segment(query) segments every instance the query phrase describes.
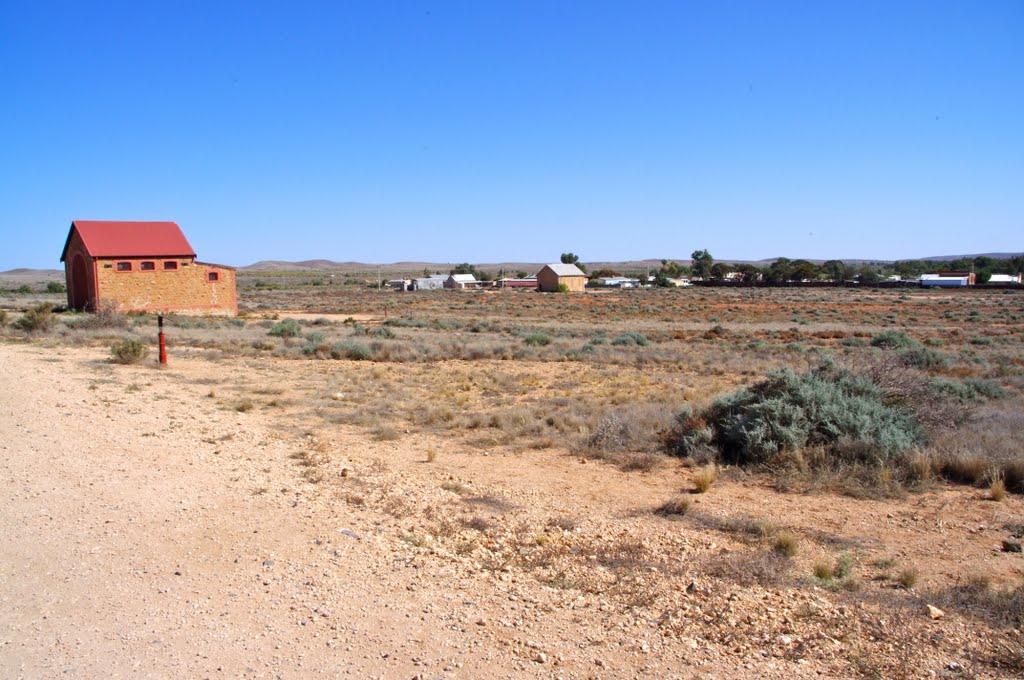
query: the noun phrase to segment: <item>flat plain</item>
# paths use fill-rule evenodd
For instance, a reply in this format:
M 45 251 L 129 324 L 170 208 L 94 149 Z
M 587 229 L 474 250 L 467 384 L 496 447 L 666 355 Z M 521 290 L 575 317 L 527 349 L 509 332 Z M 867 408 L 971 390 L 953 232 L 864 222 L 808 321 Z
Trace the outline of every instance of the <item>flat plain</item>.
M 1024 556 L 1014 551 L 1024 531 L 1024 295 L 1020 291 L 721 288 L 546 294 L 523 291 L 389 292 L 333 283 L 320 273 L 266 273 L 241 276 L 239 319 L 168 318 L 169 366 L 155 364 L 156 319 L 150 316 L 55 314 L 35 329 L 16 327 L 33 302 L 61 303 L 59 296 L 6 294 L 0 356 L 5 382 L 0 403 L 0 471 L 4 502 L 0 531 L 8 556 L 0 576 L 0 669 L 5 677 L 313 676 L 396 677 L 1018 677 L 1024 670 Z M 705 447 L 697 457 L 676 446 L 682 421 L 774 371 L 812 372 L 827 361 L 882 382 L 887 375 L 952 396 L 900 404 L 930 423 L 918 444 L 898 457 L 823 463 L 820 447 L 749 465 Z M 150 354 L 136 364 L 111 362 L 111 347 L 127 337 L 143 340 Z

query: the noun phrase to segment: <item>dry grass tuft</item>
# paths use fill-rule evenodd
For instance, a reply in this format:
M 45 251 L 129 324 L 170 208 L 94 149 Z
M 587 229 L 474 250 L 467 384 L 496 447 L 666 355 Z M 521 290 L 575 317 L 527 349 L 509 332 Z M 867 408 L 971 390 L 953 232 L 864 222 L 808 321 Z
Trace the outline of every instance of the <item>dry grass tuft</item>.
M 773 547 L 774 551 L 786 557 L 792 557 L 797 553 L 798 545 L 798 540 L 796 536 L 788 532 L 782 532 L 777 535 Z
M 1006 494 L 1006 484 L 1004 479 L 1001 475 L 997 475 L 992 481 L 989 490 L 988 495 L 989 499 L 998 502 L 1004 501 Z
M 717 478 L 717 467 L 712 463 L 703 467 L 694 474 L 693 481 L 696 493 L 704 493 L 708 491 L 715 482 Z
M 906 567 L 901 570 L 897 578 L 898 584 L 904 588 L 909 589 L 913 589 L 918 582 L 920 574 L 916 567 Z
M 685 515 L 690 510 L 691 502 L 687 496 L 679 495 L 667 501 L 656 509 L 656 514 L 672 517 L 677 517 Z

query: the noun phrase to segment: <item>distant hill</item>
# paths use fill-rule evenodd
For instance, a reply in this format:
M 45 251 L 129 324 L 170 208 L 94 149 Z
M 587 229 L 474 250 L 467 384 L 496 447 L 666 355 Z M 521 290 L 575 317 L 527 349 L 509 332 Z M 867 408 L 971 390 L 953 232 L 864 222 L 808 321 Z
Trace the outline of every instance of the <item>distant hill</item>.
M 57 275 L 64 276 L 64 270 L 45 269 L 16 268 L 1 272 L 0 275 L 12 275 L 16 276 L 20 275 L 33 276 L 50 276 Z
M 921 258 L 917 258 L 926 261 L 949 261 L 967 258 L 986 257 L 994 259 L 1008 259 L 1024 255 L 1024 253 L 1018 252 L 1013 253 L 990 253 L 959 255 L 935 256 Z
M 242 272 L 292 272 L 319 271 L 339 273 L 374 273 L 379 270 L 383 275 L 420 273 L 425 270 L 447 272 L 458 263 L 411 261 L 388 263 L 337 262 L 325 259 L 295 261 L 265 260 L 238 268 Z M 584 263 L 589 270 L 610 269 L 618 271 L 641 272 L 648 269 L 653 270 L 660 268 L 662 257 L 638 260 L 622 261 L 592 261 Z M 59 269 L 44 269 L 14 268 L 0 273 L 0 277 L 8 281 L 30 279 L 64 279 L 64 271 Z M 473 263 L 478 269 L 494 273 L 502 270 L 512 273 L 523 270 L 533 275 L 548 262 L 498 262 L 494 263 Z M 995 259 L 1007 259 L 1024 255 L 1022 252 L 1000 252 L 996 253 L 965 254 L 907 258 L 933 262 L 945 262 L 964 258 L 987 257 Z M 732 264 L 750 263 L 761 267 L 768 266 L 778 258 L 774 257 L 757 260 L 742 260 L 716 257 L 716 261 Z M 894 260 L 842 258 L 847 265 L 877 264 L 889 264 Z M 689 265 L 690 257 L 665 259 Z M 810 263 L 821 264 L 826 260 L 809 258 Z

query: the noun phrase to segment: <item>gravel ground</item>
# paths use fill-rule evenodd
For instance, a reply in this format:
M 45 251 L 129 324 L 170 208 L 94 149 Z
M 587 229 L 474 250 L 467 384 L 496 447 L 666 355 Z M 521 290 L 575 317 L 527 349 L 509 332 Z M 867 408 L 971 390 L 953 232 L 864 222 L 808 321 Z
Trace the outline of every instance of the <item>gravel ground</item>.
M 329 433 L 305 431 L 301 418 L 267 410 L 237 411 L 210 397 L 212 384 L 245 374 L 257 379 L 275 370 L 316 370 L 298 361 L 272 366 L 175 357 L 170 368 L 111 365 L 101 349 L 2 344 L 0 405 L 0 543 L 0 677 L 234 677 L 291 678 L 321 675 L 390 678 L 856 677 L 939 676 L 1013 677 L 1023 667 L 1021 631 L 948 610 L 933 620 L 920 597 L 869 582 L 855 595 L 786 580 L 775 585 L 745 583 L 708 567 L 754 553 L 749 543 L 692 522 L 669 522 L 648 512 L 682 484 L 683 469 L 631 475 L 560 452 L 459 452 L 427 465 L 422 452 L 445 442 L 426 437 L 377 442 L 341 427 Z M 799 571 L 830 545 L 850 545 L 868 560 L 890 554 L 921 568 L 924 586 L 954 583 L 974 566 L 986 563 L 1002 580 L 1021 575 L 1021 557 L 996 551 L 1003 525 L 1022 516 L 1022 499 L 982 503 L 973 490 L 942 489 L 899 503 L 773 494 L 751 483 L 725 482 L 697 504 L 707 518 L 739 510 L 790 518 L 808 542 Z M 947 561 L 935 557 L 947 543 L 957 547 Z M 488 527 L 468 526 L 474 516 Z

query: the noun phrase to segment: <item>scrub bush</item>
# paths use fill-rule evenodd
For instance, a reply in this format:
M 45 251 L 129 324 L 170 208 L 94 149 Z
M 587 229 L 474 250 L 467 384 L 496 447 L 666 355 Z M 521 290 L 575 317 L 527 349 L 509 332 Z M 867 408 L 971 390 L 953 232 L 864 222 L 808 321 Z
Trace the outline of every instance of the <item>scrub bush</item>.
M 47 303 L 44 303 L 29 309 L 23 316 L 14 322 L 13 326 L 18 329 L 31 333 L 41 333 L 49 331 L 53 327 L 54 319 L 51 306 Z
M 872 346 L 884 349 L 908 349 L 918 347 L 919 343 L 915 340 L 904 333 L 899 331 L 884 331 L 874 336 L 871 341 Z
M 335 359 L 368 360 L 372 358 L 373 354 L 372 350 L 367 346 L 357 342 L 350 341 L 346 341 L 332 345 L 331 352 L 331 357 Z
M 669 438 L 669 449 L 678 455 L 700 455 L 705 447 L 712 447 L 728 462 L 744 465 L 770 463 L 781 455 L 810 447 L 822 448 L 836 461 L 882 464 L 925 442 L 924 432 L 914 413 L 866 377 L 854 374 L 829 360 L 801 375 L 785 369 L 771 373 L 761 383 L 718 399 L 699 415 L 687 411 L 677 416 L 677 428 Z
M 148 355 L 149 349 L 147 345 L 140 340 L 129 338 L 125 338 L 111 346 L 111 361 L 120 364 L 132 364 L 140 362 Z
M 615 346 L 647 346 L 651 343 L 643 334 L 636 332 L 625 332 L 612 340 L 611 344 Z
M 961 404 L 981 403 L 993 399 L 1005 398 L 1006 393 L 999 385 L 982 379 L 970 378 L 959 380 L 943 378 L 939 378 L 931 381 L 931 385 L 934 391 L 945 398 Z
M 297 320 L 289 318 L 285 318 L 279 322 L 275 323 L 269 331 L 269 335 L 287 338 L 297 337 L 301 332 L 301 326 Z

